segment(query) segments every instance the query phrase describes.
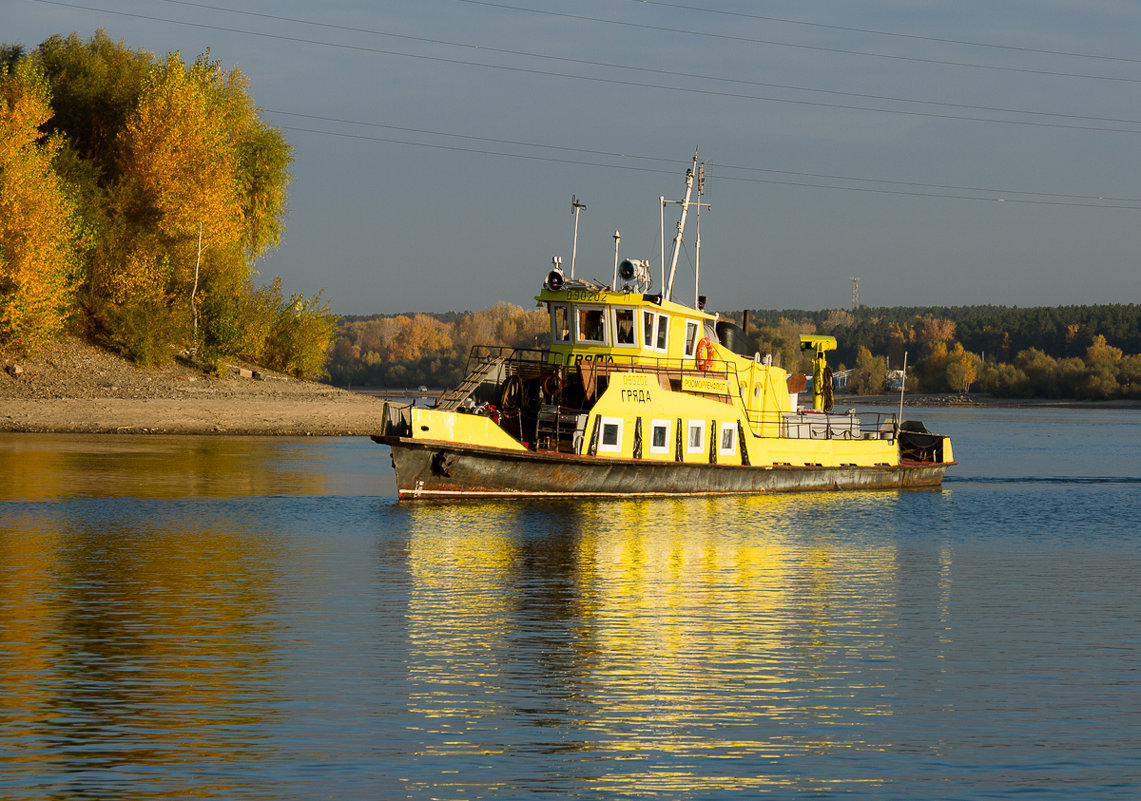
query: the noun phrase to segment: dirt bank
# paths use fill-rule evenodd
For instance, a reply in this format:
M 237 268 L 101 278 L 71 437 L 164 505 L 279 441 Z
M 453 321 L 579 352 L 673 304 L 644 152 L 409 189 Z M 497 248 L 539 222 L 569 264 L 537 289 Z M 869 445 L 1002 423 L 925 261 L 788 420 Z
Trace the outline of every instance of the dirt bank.
M 73 339 L 52 345 L 32 359 L 2 362 L 5 369 L 0 373 L 0 432 L 180 433 L 286 435 L 366 435 L 376 432 L 383 400 L 262 370 L 259 378 L 250 377 L 249 365 L 237 365 L 245 374 L 229 371 L 221 378 L 209 376 L 192 367 L 177 363 L 159 368 L 140 368 L 123 358 Z

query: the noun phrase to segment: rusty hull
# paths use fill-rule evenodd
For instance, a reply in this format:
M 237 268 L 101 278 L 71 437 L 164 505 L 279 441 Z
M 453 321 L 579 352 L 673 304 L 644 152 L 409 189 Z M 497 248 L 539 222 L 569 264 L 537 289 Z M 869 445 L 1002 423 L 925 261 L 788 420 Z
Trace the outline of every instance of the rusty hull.
M 373 436 L 374 441 L 391 446 L 399 499 L 480 496 L 637 496 L 719 494 L 757 494 L 783 492 L 928 488 L 939 487 L 948 463 L 906 463 L 897 466 L 855 467 L 742 466 L 621 459 L 539 452 L 523 452 L 393 436 Z

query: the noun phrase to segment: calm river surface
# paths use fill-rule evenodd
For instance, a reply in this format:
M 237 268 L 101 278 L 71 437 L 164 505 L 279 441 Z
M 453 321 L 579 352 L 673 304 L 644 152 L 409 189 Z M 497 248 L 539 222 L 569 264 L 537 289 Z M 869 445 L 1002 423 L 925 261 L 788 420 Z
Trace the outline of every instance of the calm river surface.
M 953 437 L 958 459 L 942 491 L 584 502 L 396 503 L 388 450 L 363 439 L 0 435 L 0 799 L 502 799 L 540 796 L 594 799 L 888 798 L 893 799 L 1137 799 L 1141 791 L 1141 410 L 932 410 L 908 411 Z

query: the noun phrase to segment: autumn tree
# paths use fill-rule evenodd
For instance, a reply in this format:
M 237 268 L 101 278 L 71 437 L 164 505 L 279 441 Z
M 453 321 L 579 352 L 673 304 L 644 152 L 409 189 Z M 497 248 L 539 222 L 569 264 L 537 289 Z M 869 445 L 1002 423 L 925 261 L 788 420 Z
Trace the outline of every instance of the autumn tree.
M 49 90 L 42 72 L 26 58 L 11 66 L 0 66 L 0 348 L 23 352 L 32 350 L 60 333 L 67 318 L 78 269 L 78 230 L 74 203 L 52 169 L 51 161 L 61 145 L 58 136 L 44 140 L 39 128 L 51 117 Z
M 915 332 L 915 337 L 925 352 L 931 352 L 939 343 L 948 343 L 954 338 L 956 325 L 951 319 L 928 317 L 922 320 Z
M 981 359 L 975 354 L 965 350 L 960 342 L 955 342 L 947 354 L 945 375 L 947 386 L 953 391 L 967 393 L 977 377 L 981 364 Z
M 867 348 L 861 346 L 857 352 L 856 363 L 849 380 L 849 387 L 853 393 L 863 395 L 880 393 L 884 390 L 887 374 L 887 367 L 883 358 L 872 354 Z

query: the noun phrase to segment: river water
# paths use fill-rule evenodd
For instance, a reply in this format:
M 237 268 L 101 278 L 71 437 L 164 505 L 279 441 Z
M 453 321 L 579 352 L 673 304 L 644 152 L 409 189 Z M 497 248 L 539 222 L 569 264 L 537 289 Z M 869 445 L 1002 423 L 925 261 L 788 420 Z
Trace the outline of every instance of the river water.
M 910 414 L 953 436 L 958 460 L 941 491 L 738 498 L 397 504 L 388 452 L 365 439 L 2 435 L 0 446 L 0 799 L 496 799 L 546 797 L 613 799 L 887 798 L 892 799 L 1136 799 L 1141 792 L 1141 410 L 932 409 Z

